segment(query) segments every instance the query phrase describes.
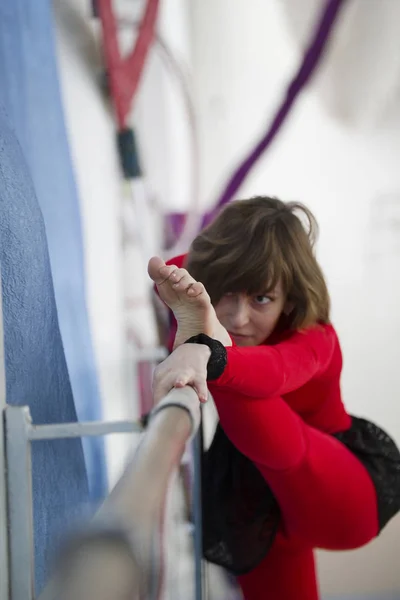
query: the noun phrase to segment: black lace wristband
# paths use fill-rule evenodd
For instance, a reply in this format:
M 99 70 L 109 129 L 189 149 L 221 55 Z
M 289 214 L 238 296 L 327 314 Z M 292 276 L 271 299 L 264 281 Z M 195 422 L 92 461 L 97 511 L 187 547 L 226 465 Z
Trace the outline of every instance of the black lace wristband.
M 210 337 L 205 334 L 201 333 L 186 340 L 185 343 L 203 344 L 210 348 L 211 352 L 207 367 L 207 381 L 212 381 L 220 377 L 226 368 L 227 362 L 227 353 L 226 349 L 222 343 Z

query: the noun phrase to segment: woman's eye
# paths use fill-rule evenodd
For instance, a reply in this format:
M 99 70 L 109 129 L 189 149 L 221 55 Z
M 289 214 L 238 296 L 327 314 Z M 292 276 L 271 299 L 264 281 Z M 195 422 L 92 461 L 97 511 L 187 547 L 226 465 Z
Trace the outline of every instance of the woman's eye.
M 259 305 L 263 305 L 267 304 L 271 302 L 271 298 L 265 295 L 259 295 L 254 297 L 254 301 Z

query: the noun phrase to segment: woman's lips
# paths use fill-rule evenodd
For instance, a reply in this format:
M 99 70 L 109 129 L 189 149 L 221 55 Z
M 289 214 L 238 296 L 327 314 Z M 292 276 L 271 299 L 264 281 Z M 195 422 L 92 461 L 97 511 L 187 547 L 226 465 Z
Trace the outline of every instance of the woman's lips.
M 246 334 L 238 333 L 229 331 L 229 335 L 232 337 L 240 339 L 243 338 L 247 338 L 251 337 L 250 335 Z

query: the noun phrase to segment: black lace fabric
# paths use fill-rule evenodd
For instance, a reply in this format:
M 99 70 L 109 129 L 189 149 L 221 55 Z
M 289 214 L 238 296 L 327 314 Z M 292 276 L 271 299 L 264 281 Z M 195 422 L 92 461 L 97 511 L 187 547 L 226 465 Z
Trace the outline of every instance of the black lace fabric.
M 376 488 L 380 530 L 382 530 L 389 521 L 393 517 L 400 511 L 400 451 L 390 436 L 374 423 L 364 419 L 354 417 L 350 430 L 333 435 L 350 449 L 365 466 Z
M 280 514 L 279 507 L 270 488 L 253 463 L 237 450 L 226 436 L 219 424 L 209 450 L 203 454 L 202 477 L 203 525 L 203 553 L 205 559 L 227 569 L 235 575 L 240 575 L 250 571 L 258 565 L 267 554 L 273 542 L 280 523 Z M 376 488 L 379 514 L 380 531 L 400 509 L 400 453 L 394 441 L 381 428 L 366 420 L 354 417 L 350 430 L 333 435 L 342 443 L 365 465 Z
M 273 542 L 280 523 L 280 514 L 277 502 L 271 490 L 254 464 L 247 458 L 230 442 L 219 424 L 210 447 L 203 455 L 202 468 L 203 541 L 203 554 L 205 559 L 227 569 L 237 576 L 253 569 L 265 557 Z

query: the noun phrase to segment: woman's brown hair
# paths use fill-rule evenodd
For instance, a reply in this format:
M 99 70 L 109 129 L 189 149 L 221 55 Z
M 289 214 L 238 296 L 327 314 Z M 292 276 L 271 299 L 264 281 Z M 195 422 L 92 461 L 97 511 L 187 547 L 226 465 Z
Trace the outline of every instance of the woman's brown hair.
M 323 274 L 314 254 L 314 244 L 319 230 L 312 212 L 301 204 L 293 202 L 285 203 L 276 198 L 259 196 L 250 199 L 231 202 L 220 213 L 213 222 L 196 237 L 189 252 L 187 268 L 193 277 L 204 284 L 215 306 L 225 294 L 243 292 L 253 295 L 272 291 L 280 280 L 287 299 L 293 306 L 290 316 L 290 328 L 303 329 L 318 323 L 329 323 L 330 304 L 329 295 Z

